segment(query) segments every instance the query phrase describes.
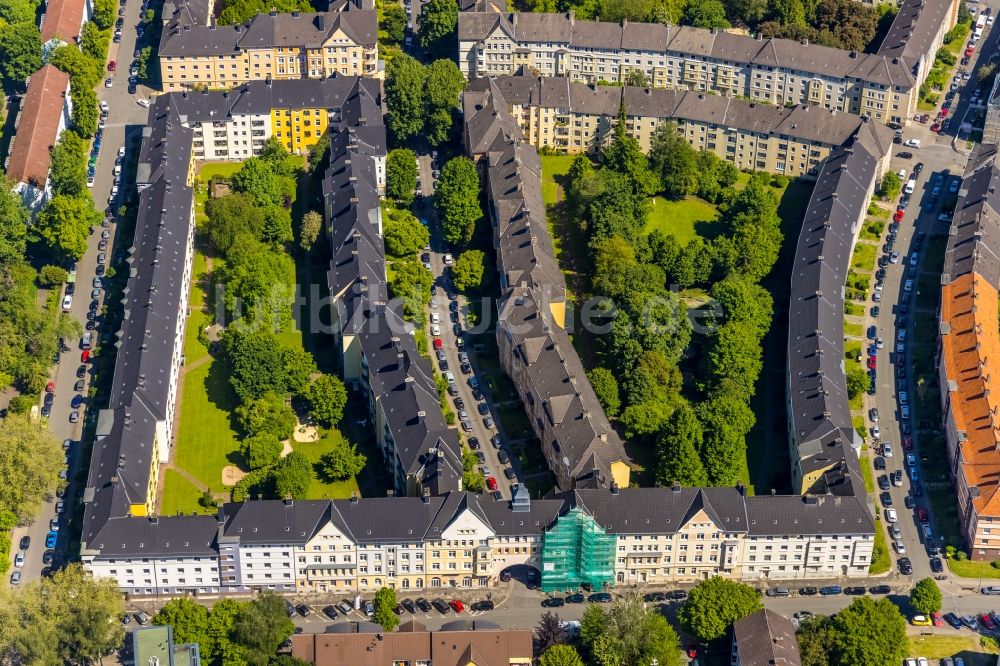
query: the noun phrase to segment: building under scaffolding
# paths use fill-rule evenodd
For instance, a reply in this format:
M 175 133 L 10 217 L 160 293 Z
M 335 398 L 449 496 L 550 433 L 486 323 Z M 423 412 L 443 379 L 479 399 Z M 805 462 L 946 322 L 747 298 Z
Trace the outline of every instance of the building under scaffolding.
M 606 533 L 592 517 L 578 508 L 574 508 L 557 519 L 556 523 L 544 536 L 542 552 L 542 574 L 541 587 L 544 592 L 574 590 L 584 585 L 597 589 L 612 585 L 615 579 L 616 535 Z

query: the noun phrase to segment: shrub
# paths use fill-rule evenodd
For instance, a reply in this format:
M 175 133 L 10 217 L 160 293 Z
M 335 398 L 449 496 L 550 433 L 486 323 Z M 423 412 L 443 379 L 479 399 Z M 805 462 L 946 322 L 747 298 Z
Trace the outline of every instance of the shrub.
M 62 267 L 51 265 L 47 265 L 42 267 L 39 273 L 39 282 L 42 287 L 49 288 L 55 287 L 65 283 L 68 278 L 68 272 Z

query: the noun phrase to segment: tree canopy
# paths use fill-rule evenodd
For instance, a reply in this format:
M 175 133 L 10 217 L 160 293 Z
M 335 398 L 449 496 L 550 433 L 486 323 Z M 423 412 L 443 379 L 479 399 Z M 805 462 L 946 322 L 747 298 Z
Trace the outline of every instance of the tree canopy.
M 463 292 L 474 291 L 483 285 L 484 275 L 485 254 L 480 250 L 469 249 L 462 252 L 454 262 L 452 269 L 452 282 L 456 290 Z
M 430 241 L 429 231 L 410 211 L 389 206 L 383 206 L 383 237 L 386 253 L 392 257 L 412 257 L 423 248 L 428 246 Z
M 609 608 L 590 603 L 581 620 L 580 640 L 597 666 L 625 666 L 629 664 L 649 664 L 655 659 L 660 666 L 681 666 L 684 662 L 681 657 L 679 638 L 665 618 L 654 609 L 646 607 L 638 595 L 630 594 L 614 601 Z
M 716 576 L 699 583 L 691 590 L 687 601 L 678 612 L 678 618 L 686 629 L 704 641 L 710 641 L 721 637 L 734 622 L 762 608 L 759 592 L 748 585 Z
M 425 50 L 445 55 L 454 42 L 458 18 L 458 4 L 450 0 L 431 0 L 422 6 L 418 21 L 420 44 Z
M 313 380 L 309 387 L 307 395 L 310 407 L 310 414 L 318 421 L 327 426 L 336 425 L 341 420 L 348 398 L 346 389 L 343 383 L 338 377 L 327 374 L 322 374 Z
M 396 593 L 394 589 L 389 587 L 381 587 L 376 593 L 373 601 L 374 609 L 373 621 L 378 624 L 386 631 L 392 631 L 399 623 L 399 617 L 393 612 L 397 605 Z
M 389 152 L 386 159 L 386 194 L 401 204 L 407 207 L 413 201 L 416 188 L 418 175 L 416 154 L 412 150 L 406 149 L 396 149 Z
M 444 238 L 450 245 L 457 247 L 465 247 L 471 241 L 476 222 L 483 214 L 479 200 L 479 175 L 474 163 L 466 157 L 455 157 L 447 162 L 441 172 L 440 181 L 435 192 L 435 204 L 441 216 Z
M 932 578 L 928 577 L 922 579 L 916 583 L 910 594 L 910 601 L 911 605 L 918 613 L 929 616 L 933 613 L 941 611 L 942 605 L 942 594 L 937 582 Z
M 319 462 L 319 468 L 323 476 L 329 481 L 342 481 L 357 476 L 363 470 L 367 460 L 365 455 L 357 451 L 357 446 L 342 438 L 338 438 L 334 442 L 332 448 L 321 456 Z
M 906 623 L 898 608 L 891 600 L 883 598 L 876 600 L 869 597 L 859 597 L 854 600 L 851 605 L 831 617 L 812 618 L 799 629 L 798 636 L 803 666 L 847 666 L 855 664 L 886 664 L 901 663 L 908 653 L 908 640 L 906 632 Z

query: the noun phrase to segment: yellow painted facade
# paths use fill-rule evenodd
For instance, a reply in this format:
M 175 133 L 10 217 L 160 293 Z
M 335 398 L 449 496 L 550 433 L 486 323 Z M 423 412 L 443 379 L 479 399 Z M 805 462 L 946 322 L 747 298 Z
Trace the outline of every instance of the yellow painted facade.
M 279 109 L 271 109 L 270 119 L 271 123 L 272 137 L 278 140 L 293 154 L 301 154 L 310 148 L 326 133 L 328 122 L 328 110 L 319 108 L 293 109 Z

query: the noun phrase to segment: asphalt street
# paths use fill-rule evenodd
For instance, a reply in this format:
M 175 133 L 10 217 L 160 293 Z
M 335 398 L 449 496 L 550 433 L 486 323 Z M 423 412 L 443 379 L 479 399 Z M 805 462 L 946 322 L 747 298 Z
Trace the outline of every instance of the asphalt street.
M 474 437 L 478 443 L 477 454 L 482 453 L 480 467 L 485 477 L 494 479 L 503 499 L 510 500 L 512 496 L 511 484 L 518 482 L 516 461 L 512 456 L 509 464 L 500 463 L 499 456 L 501 449 L 492 444 L 493 437 L 500 435 L 503 448 L 509 442 L 497 418 L 493 400 L 485 383 L 479 386 L 483 400 L 476 400 L 470 379 L 478 376 L 475 352 L 471 345 L 459 346 L 459 338 L 453 329 L 456 317 L 463 331 L 468 330 L 467 319 L 469 304 L 465 297 L 454 293 L 445 276 L 447 247 L 441 235 L 434 210 L 429 199 L 424 199 L 422 219 L 428 222 L 431 232 L 429 263 L 435 282 L 435 291 L 428 311 L 431 316 L 436 313 L 440 319 L 438 336 L 433 334 L 433 323 L 428 324 L 433 362 L 441 372 L 442 366 L 433 342 L 440 339 L 448 370 L 454 374 L 456 396 L 449 396 L 453 410 L 459 416 L 458 427 L 469 440 Z M 434 190 L 432 156 L 425 154 L 418 157 L 418 173 L 421 192 L 429 198 Z M 463 351 L 466 355 L 472 372 L 462 373 L 459 355 Z M 485 308 L 485 316 L 493 316 L 494 305 L 490 303 Z M 456 399 L 461 399 L 465 415 L 463 419 Z M 493 418 L 493 428 L 485 426 L 485 418 Z M 508 479 L 505 474 L 507 468 L 513 469 L 513 478 Z M 480 404 L 489 410 L 484 414 L 479 411 Z M 464 419 L 472 430 L 466 430 L 462 423 Z
M 108 103 L 109 113 L 96 166 L 94 186 L 90 189 L 98 211 L 105 210 L 114 180 L 113 170 L 119 148 L 126 145 L 126 133 L 131 141 L 128 147 L 137 149 L 142 126 L 146 124 L 147 110 L 136 103 L 139 98 L 148 97 L 149 90 L 141 85 L 134 96 L 128 94 L 128 70 L 136 43 L 136 25 L 139 21 L 140 9 L 139 0 L 129 0 L 125 13 L 121 44 L 111 44 L 109 59 L 117 61 L 116 72 L 104 74 L 112 78 L 113 87 L 100 86 L 97 91 L 98 99 Z M 80 339 L 66 341 L 69 349 L 60 354 L 59 361 L 50 371 L 50 380 L 56 383 L 49 421 L 50 430 L 61 441 L 68 439 L 73 441 L 68 451 L 68 487 L 65 493 L 66 507 L 59 523 L 60 531 L 65 531 L 74 517 L 79 517 L 78 502 L 85 484 L 88 462 L 83 454 L 90 451 L 81 446 L 80 441 L 88 402 L 79 410 L 81 418 L 78 423 L 70 423 L 71 401 L 76 394 L 74 388 L 81 363 Z M 56 517 L 56 498 L 51 498 L 30 525 L 13 529 L 10 559 L 13 564 L 22 536 L 30 536 L 30 545 L 25 554 L 25 565 L 20 568 L 22 583 L 39 576 L 44 566 L 42 560 L 51 520 Z M 76 290 L 69 313 L 83 326 L 86 322 L 102 233 L 107 231 L 109 236 L 105 252 L 110 264 L 118 225 L 113 224 L 106 230 L 98 226 L 91 235 L 86 253 L 77 264 Z M 126 168 L 121 195 L 134 188 L 134 180 L 130 170 Z M 57 544 L 57 558 L 64 557 L 68 539 L 61 537 Z M 125 165 L 134 167 L 136 150 L 130 150 L 125 159 Z M 90 374 L 88 364 L 85 373 L 86 388 L 89 388 Z M 103 336 L 110 336 L 115 332 L 97 329 Z

